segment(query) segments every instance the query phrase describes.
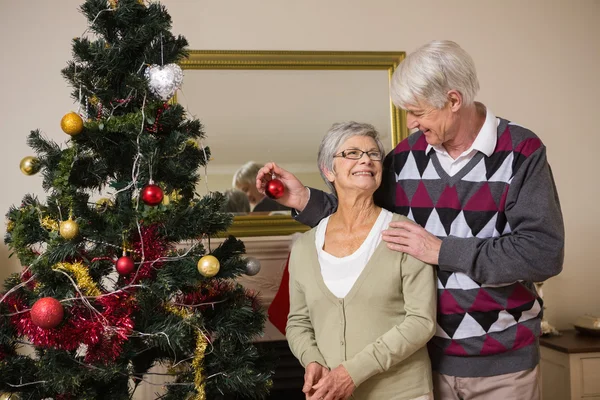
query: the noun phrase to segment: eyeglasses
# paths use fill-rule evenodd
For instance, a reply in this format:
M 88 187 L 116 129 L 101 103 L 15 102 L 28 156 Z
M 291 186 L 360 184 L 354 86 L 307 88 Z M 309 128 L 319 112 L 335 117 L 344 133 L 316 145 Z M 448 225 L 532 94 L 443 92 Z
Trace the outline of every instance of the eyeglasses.
M 367 154 L 368 157 L 373 161 L 382 161 L 382 154 L 378 151 L 372 151 L 374 150 L 367 151 L 363 151 L 359 149 L 349 149 L 341 152 L 333 156 L 336 157 L 342 157 L 348 159 L 354 160 L 358 160 L 362 158 L 363 154 Z

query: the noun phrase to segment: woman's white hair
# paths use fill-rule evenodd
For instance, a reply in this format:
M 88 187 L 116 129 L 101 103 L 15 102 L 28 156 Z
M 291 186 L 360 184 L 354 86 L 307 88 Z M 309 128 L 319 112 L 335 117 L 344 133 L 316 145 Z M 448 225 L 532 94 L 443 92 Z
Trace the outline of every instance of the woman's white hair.
M 391 97 L 394 104 L 403 109 L 416 105 L 422 102 L 438 109 L 442 109 L 448 100 L 447 91 L 455 90 L 461 93 L 463 102 L 467 105 L 472 104 L 479 89 L 479 85 L 475 65 L 471 56 L 455 42 L 446 40 L 440 40 L 428 43 L 407 56 L 399 65 L 393 75 L 391 85 Z
M 332 193 L 336 195 L 335 185 L 326 178 L 325 171 L 335 172 L 334 165 L 334 156 L 344 149 L 339 148 L 345 141 L 352 137 L 359 136 L 371 137 L 375 142 L 379 151 L 383 157 L 385 154 L 385 149 L 374 126 L 370 124 L 351 121 L 350 122 L 338 123 L 333 124 L 323 138 L 319 147 L 317 160 L 320 173 L 327 186 L 330 188 Z
M 244 184 L 255 185 L 256 177 L 259 171 L 262 167 L 264 166 L 253 161 L 249 161 L 240 167 L 234 174 L 232 184 L 234 188 L 238 187 Z

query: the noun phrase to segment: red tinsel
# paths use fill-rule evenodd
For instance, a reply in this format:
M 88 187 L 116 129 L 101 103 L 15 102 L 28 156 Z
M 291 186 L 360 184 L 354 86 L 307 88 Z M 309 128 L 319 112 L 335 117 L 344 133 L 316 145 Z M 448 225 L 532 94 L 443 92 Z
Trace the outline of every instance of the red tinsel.
M 176 303 L 188 306 L 192 306 L 197 310 L 207 307 L 212 307 L 212 303 L 219 301 L 222 294 L 233 290 L 234 283 L 230 281 L 211 280 L 207 283 L 202 284 L 196 291 L 180 295 L 176 300 Z M 197 307 L 201 304 L 207 304 L 204 306 Z
M 90 363 L 97 362 L 107 363 L 115 360 L 121 353 L 123 344 L 131 333 L 134 325 L 131 316 L 135 308 L 129 294 L 123 293 L 115 293 L 93 300 L 92 305 L 100 312 L 100 316 L 86 307 L 80 301 L 76 301 L 72 307 L 66 309 L 67 313 L 64 324 L 54 329 L 43 329 L 34 324 L 28 311 L 11 316 L 11 321 L 19 335 L 27 336 L 34 345 L 62 349 L 69 351 L 75 350 L 82 344 L 87 345 L 85 361 Z M 11 294 L 6 300 L 7 306 L 16 312 L 25 310 L 28 308 L 22 299 Z
M 32 276 L 33 275 L 30 269 L 26 269 L 21 275 L 21 281 L 23 282 L 27 282 Z M 36 283 L 35 279 L 27 283 L 26 286 L 29 290 L 34 290 Z
M 169 245 L 160 235 L 157 225 L 151 225 L 141 227 L 141 240 L 138 236 L 132 244 L 135 254 L 139 256 L 144 255 L 144 262 L 137 266 L 136 271 L 123 278 L 125 283 L 129 284 L 138 282 L 144 279 L 153 278 L 156 270 L 161 268 L 164 263 L 160 261 L 156 261 L 167 254 L 167 251 L 172 249 Z
M 245 292 L 246 297 L 250 299 L 251 303 L 251 306 L 254 311 L 258 311 L 265 307 L 264 306 L 260 300 L 258 294 L 258 292 L 254 290 L 247 289 Z

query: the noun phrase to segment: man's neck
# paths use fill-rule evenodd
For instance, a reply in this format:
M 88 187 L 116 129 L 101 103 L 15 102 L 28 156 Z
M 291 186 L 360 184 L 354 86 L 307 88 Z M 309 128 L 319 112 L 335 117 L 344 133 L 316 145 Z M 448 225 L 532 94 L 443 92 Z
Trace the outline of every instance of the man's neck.
M 469 149 L 475 140 L 485 121 L 486 117 L 486 108 L 482 103 L 476 102 L 460 111 L 460 116 L 457 122 L 457 133 L 452 139 L 442 144 L 443 146 L 451 157 L 455 159 L 461 155 L 465 151 Z

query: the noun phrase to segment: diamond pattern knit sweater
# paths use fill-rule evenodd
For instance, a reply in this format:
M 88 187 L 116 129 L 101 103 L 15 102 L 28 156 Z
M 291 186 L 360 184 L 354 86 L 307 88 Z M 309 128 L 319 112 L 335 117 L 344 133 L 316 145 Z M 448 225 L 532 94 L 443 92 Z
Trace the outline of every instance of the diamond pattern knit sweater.
M 443 240 L 439 258 L 437 332 L 428 345 L 433 369 L 447 375 L 467 377 L 489 376 L 515 372 L 535 367 L 539 361 L 538 339 L 542 312 L 541 300 L 536 294 L 533 282 L 542 281 L 561 272 L 563 258 L 564 230 L 559 201 L 550 168 L 547 162 L 545 146 L 533 132 L 500 118 L 496 148 L 490 158 L 480 152 L 457 174 L 449 177 L 440 164 L 433 149 L 426 155 L 427 142 L 421 132 L 416 132 L 400 143 L 384 160 L 384 181 L 375 196 L 377 204 L 391 211 L 405 215 Z M 310 226 L 335 208 L 335 198 L 312 190 L 310 202 L 297 218 Z

